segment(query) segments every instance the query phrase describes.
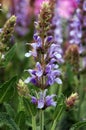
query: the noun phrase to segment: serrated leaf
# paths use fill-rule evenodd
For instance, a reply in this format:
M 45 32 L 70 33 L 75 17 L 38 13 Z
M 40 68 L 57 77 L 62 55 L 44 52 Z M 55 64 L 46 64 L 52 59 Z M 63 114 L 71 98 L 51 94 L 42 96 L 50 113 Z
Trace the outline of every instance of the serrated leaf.
M 36 110 L 35 106 L 28 100 L 29 99 L 23 98 L 24 105 L 27 112 L 29 116 L 35 116 L 36 114 Z
M 2 85 L 0 87 L 0 103 L 5 102 L 3 101 L 7 101 L 13 96 L 14 92 L 17 79 L 17 76 L 14 76 L 13 78 L 6 82 Z
M 78 129 L 84 126 L 86 126 L 86 121 L 82 121 L 84 122 L 79 122 L 73 125 L 70 129 L 71 130 L 80 130 Z
M 10 129 L 11 130 L 21 130 L 19 128 L 11 117 L 7 114 L 3 112 L 4 113 L 0 113 L 0 127 L 4 126 L 5 125 L 9 127 Z

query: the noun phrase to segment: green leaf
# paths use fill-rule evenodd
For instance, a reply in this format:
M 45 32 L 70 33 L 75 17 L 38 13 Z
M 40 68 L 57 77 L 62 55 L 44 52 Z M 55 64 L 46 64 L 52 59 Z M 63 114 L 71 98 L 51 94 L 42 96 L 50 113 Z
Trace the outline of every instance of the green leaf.
M 11 105 L 5 102 L 4 105 L 5 108 L 7 113 L 10 117 L 15 118 L 16 113 L 15 112 L 13 108 L 12 109 Z
M 17 76 L 14 76 L 13 78 L 6 82 L 2 85 L 0 87 L 0 103 L 5 102 L 3 101 L 7 101 L 13 96 L 14 92 L 17 79 Z
M 26 126 L 26 122 L 27 118 L 26 115 L 24 111 L 20 111 L 17 115 L 16 118 L 16 122 L 20 129 L 23 130 L 24 130 Z
M 57 123 L 60 119 L 65 109 L 64 98 L 62 94 L 58 97 L 57 103 L 58 103 L 54 111 L 55 111 L 54 114 L 52 123 L 51 130 L 55 130 L 55 128 L 57 124 Z
M 67 64 L 66 67 L 67 65 L 67 72 L 66 70 L 67 74 L 68 81 L 66 82 L 68 82 L 72 85 L 74 81 L 74 74 L 72 70 L 71 69 L 71 65 Z
M 24 98 L 23 99 L 24 105 L 27 113 L 28 113 L 29 116 L 35 116 L 36 114 L 36 108 L 35 107 L 28 99 Z
M 63 108 L 63 105 L 65 109 L 64 98 L 64 96 L 62 94 L 58 97 L 57 101 L 57 105 L 54 112 L 53 117 L 53 119 L 57 118 L 57 116 L 61 108 Z
M 84 126 L 86 126 L 86 121 L 82 121 L 81 123 L 81 121 L 73 125 L 70 129 L 71 130 L 80 130 L 78 129 Z
M 5 58 L 5 62 L 4 60 L 3 66 L 7 66 L 8 63 L 12 60 L 14 55 L 15 55 L 16 45 L 16 44 L 6 53 Z
M 9 127 L 10 129 L 11 130 L 21 130 L 19 128 L 11 117 L 7 114 L 3 112 L 1 113 L 0 114 L 0 127 L 4 126 L 4 125 Z

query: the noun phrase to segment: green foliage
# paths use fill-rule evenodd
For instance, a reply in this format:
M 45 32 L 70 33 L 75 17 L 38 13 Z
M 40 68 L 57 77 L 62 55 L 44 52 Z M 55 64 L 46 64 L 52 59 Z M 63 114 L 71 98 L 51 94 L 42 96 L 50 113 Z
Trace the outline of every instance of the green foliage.
M 5 59 L 3 65 L 5 67 L 6 67 L 8 63 L 12 60 L 15 54 L 16 47 L 16 43 L 5 55 Z
M 56 106 L 53 116 L 54 114 L 53 119 L 57 118 L 59 111 L 64 109 L 65 107 L 64 100 L 64 96 L 62 94 L 58 97 L 57 102 L 57 106 Z
M 71 130 L 79 130 L 79 128 L 83 128 L 81 127 L 86 126 L 86 121 L 82 121 L 81 123 L 81 121 L 73 125 L 70 129 Z
M 26 112 L 27 112 L 28 116 L 35 116 L 36 114 L 36 109 L 34 105 L 27 99 L 25 98 L 23 98 L 23 100 Z
M 19 128 L 11 117 L 7 114 L 3 112 L 1 113 L 0 114 L 0 127 L 4 126 L 8 126 L 9 128 L 9 130 L 21 130 Z
M 17 115 L 15 120 L 16 120 L 17 125 L 19 126 L 20 130 L 24 130 L 25 129 L 26 130 L 26 123 L 27 117 L 24 111 L 20 111 Z
M 15 87 L 17 80 L 17 76 L 14 76 L 13 78 L 8 81 L 7 81 L 3 84 L 0 86 L 0 103 L 4 102 L 5 101 L 9 101 L 7 100 L 11 99 L 11 97 L 12 97 L 14 93 Z
M 12 109 L 11 105 L 5 102 L 3 103 L 7 113 L 10 117 L 15 118 L 16 113 L 15 112 L 13 108 Z

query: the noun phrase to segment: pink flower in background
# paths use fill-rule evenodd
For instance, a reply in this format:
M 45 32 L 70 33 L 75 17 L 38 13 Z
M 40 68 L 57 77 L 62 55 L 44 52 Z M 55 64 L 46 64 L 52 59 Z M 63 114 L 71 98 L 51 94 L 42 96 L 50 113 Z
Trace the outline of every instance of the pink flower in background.
M 36 12 L 33 12 L 37 15 L 38 14 L 40 10 L 41 4 L 44 0 L 35 0 L 34 6 L 35 10 L 34 11 Z
M 61 17 L 69 19 L 70 17 L 74 12 L 77 7 L 77 3 L 76 0 L 58 0 L 58 12 Z

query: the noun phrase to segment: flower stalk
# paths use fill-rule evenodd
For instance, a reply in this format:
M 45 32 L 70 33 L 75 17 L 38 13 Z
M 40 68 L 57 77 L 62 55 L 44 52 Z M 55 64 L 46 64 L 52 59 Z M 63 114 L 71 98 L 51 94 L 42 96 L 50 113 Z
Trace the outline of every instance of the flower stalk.
M 40 110 L 40 130 L 44 130 L 44 110 Z
M 36 130 L 36 117 L 34 116 L 32 116 L 32 130 Z

